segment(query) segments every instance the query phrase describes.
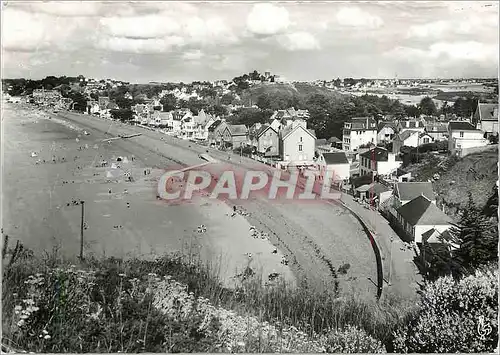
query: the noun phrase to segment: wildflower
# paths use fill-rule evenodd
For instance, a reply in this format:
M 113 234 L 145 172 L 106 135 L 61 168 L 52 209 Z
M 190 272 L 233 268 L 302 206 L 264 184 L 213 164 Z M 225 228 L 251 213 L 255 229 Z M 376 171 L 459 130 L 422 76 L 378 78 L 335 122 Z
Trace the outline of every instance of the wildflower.
M 126 277 L 126 274 L 122 273 L 120 273 L 119 276 L 122 277 Z
M 42 333 L 45 335 L 49 334 L 48 333 L 48 331 L 44 329 L 43 328 Z
M 24 326 L 25 325 L 25 321 L 21 319 L 21 320 L 17 322 L 17 326 L 20 327 Z
M 44 337 L 44 339 L 49 340 L 47 339 L 51 339 L 51 336 L 48 334 L 47 333 Z

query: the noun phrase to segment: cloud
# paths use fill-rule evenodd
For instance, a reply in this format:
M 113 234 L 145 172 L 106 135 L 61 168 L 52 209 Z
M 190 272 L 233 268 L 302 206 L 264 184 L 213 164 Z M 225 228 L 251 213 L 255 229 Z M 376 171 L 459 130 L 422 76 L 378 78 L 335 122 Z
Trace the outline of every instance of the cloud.
M 438 42 L 431 45 L 426 49 L 413 48 L 401 46 L 385 53 L 384 56 L 393 57 L 400 59 L 414 61 L 448 59 L 446 60 L 459 61 L 486 62 L 494 62 L 498 61 L 498 46 L 486 44 L 474 41 L 468 41 L 466 42 Z
M 44 14 L 35 14 L 12 8 L 8 8 L 3 11 L 2 22 L 2 44 L 4 49 L 8 51 L 35 51 L 47 48 L 54 50 L 70 50 L 73 46 L 75 42 L 85 42 L 85 36 L 74 36 L 77 32 L 82 24 L 81 20 L 74 20 L 49 16 Z
M 311 34 L 307 32 L 294 32 L 284 36 L 284 41 L 280 41 L 285 48 L 290 51 L 309 50 L 315 50 L 320 49 L 320 44 L 316 38 Z
M 171 18 L 163 18 L 159 16 L 151 15 L 145 15 L 147 16 L 129 17 L 121 17 L 101 18 L 100 23 L 105 32 L 106 32 L 112 36 L 129 38 L 148 39 L 163 37 L 169 34 L 175 33 L 181 31 L 181 25 Z
M 189 61 L 197 61 L 205 57 L 205 54 L 200 50 L 191 50 L 193 51 L 184 52 L 182 58 Z
M 35 13 L 40 13 L 64 17 L 78 17 L 97 16 L 100 12 L 102 8 L 102 4 L 98 2 L 80 2 L 74 1 L 76 2 L 44 2 L 22 3 L 8 3 L 14 8 Z
M 381 27 L 384 23 L 382 19 L 378 15 L 373 15 L 356 7 L 343 7 L 338 11 L 336 15 L 336 19 L 337 23 L 343 26 L 347 26 L 365 28 L 377 28 Z
M 408 37 L 424 38 L 431 37 L 438 37 L 442 36 L 446 33 L 451 29 L 451 22 L 442 20 L 440 21 L 432 22 L 419 25 L 414 25 L 409 28 L 408 33 Z
M 162 53 L 170 51 L 175 47 L 184 45 L 185 43 L 183 38 L 178 36 L 169 36 L 162 38 L 134 39 L 123 37 L 107 37 L 101 38 L 97 44 L 97 48 L 119 52 L 129 53 L 146 54 Z
M 247 28 L 252 34 L 267 36 L 278 34 L 286 30 L 290 24 L 289 14 L 286 8 L 267 3 L 259 3 L 254 5 L 247 18 Z

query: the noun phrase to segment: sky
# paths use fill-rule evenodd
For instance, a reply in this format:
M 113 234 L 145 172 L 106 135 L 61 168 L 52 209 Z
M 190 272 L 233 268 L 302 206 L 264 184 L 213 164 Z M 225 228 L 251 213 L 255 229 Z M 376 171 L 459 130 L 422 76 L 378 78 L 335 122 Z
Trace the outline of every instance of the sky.
M 499 56 L 499 15 L 498 2 L 470 2 L 428 1 L 406 2 L 387 1 L 375 2 L 226 2 L 96 2 L 30 2 L 13 1 L 2 4 L 2 65 L 4 78 L 21 77 L 39 79 L 49 75 L 83 76 L 97 78 L 110 78 L 138 83 L 153 81 L 168 82 L 184 82 L 227 79 L 255 70 L 277 74 L 289 80 L 306 81 L 351 77 L 358 78 L 428 78 L 497 77 Z

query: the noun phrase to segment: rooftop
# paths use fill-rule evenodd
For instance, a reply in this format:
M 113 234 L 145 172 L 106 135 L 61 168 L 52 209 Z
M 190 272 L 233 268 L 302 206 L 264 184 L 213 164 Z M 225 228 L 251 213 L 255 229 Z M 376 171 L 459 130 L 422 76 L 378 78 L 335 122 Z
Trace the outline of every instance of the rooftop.
M 451 131 L 455 130 L 462 131 L 466 131 L 466 130 L 470 131 L 474 131 L 478 130 L 470 123 L 465 121 L 450 121 L 449 124 L 449 128 Z
M 418 131 L 408 130 L 406 130 L 397 136 L 399 139 L 403 141 L 407 139 L 413 135 L 419 133 Z
M 400 200 L 405 201 L 413 200 L 415 198 L 421 195 L 423 195 L 433 201 L 435 200 L 435 195 L 433 189 L 432 182 L 401 182 L 396 184 L 396 189 L 398 193 Z
M 323 156 L 327 165 L 344 164 L 349 164 L 348 160 L 344 152 L 333 152 L 329 153 L 323 153 Z
M 425 196 L 422 195 L 415 198 L 406 204 L 397 209 L 397 212 L 401 215 L 403 219 L 413 226 L 420 225 L 444 225 L 452 223 L 454 221 L 443 212 Z
M 380 147 L 376 147 L 374 148 L 369 150 L 359 155 L 362 157 L 380 162 L 383 162 L 388 161 L 388 157 L 389 153 L 386 149 Z
M 247 127 L 244 125 L 229 125 L 228 123 L 227 128 L 228 128 L 231 135 L 246 135 L 248 130 L 247 131 Z
M 482 120 L 494 120 L 494 121 L 498 120 L 498 104 L 486 103 L 478 103 L 477 111 L 479 114 L 479 118 Z

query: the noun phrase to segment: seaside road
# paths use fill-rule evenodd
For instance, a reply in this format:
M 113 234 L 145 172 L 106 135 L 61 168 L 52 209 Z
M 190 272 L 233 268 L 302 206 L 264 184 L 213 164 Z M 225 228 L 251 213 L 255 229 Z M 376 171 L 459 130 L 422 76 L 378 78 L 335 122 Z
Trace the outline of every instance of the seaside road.
M 360 225 L 354 217 L 343 208 L 319 201 L 310 201 L 306 203 L 296 201 L 270 200 L 263 197 L 255 199 L 237 202 L 248 214 L 245 218 L 257 228 L 269 234 L 271 241 L 289 258 L 291 267 L 300 279 L 306 279 L 309 285 L 332 289 L 337 285 L 342 293 L 354 292 L 360 296 L 374 298 L 377 289 L 371 280 L 376 280 L 376 262 L 371 245 Z M 57 116 L 77 125 L 93 130 L 109 133 L 109 137 L 128 134 L 141 133 L 141 136 L 127 140 L 138 149 L 147 149 L 181 165 L 195 165 L 200 163 L 199 154 L 208 151 L 211 156 L 227 162 L 227 153 L 206 148 L 187 141 L 182 141 L 154 131 L 88 116 L 65 112 Z M 267 166 L 244 157 L 240 160 L 240 156 L 234 155 L 230 161 L 231 169 L 257 169 L 261 170 Z M 348 267 L 345 274 L 337 271 L 340 266 Z M 112 144 L 124 144 L 125 140 L 117 140 Z

